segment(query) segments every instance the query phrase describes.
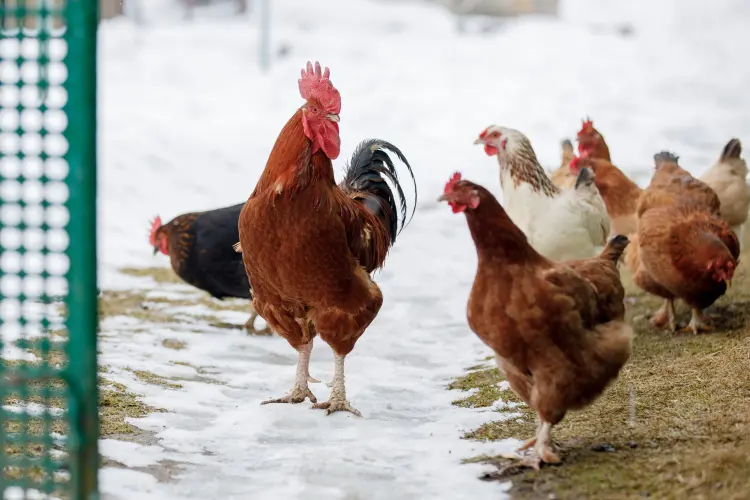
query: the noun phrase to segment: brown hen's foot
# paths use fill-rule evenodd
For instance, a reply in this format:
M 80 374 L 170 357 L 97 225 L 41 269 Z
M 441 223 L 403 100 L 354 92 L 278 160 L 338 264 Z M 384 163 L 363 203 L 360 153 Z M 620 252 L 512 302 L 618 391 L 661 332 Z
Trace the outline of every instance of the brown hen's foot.
M 684 328 L 680 330 L 680 333 L 692 333 L 696 335 L 700 332 L 708 332 L 713 330 L 713 326 L 709 317 L 700 310 L 696 309 L 692 309 L 692 315 L 690 323 Z
M 261 402 L 261 405 L 280 403 L 298 404 L 303 402 L 308 397 L 312 403 L 316 403 L 317 399 L 308 387 L 303 388 L 295 387 L 289 394 L 283 397 L 275 399 L 272 399 Z
M 359 417 L 362 417 L 362 415 L 356 408 L 352 407 L 348 400 L 328 400 L 330 401 L 314 404 L 311 409 L 326 409 L 326 415 L 329 415 L 335 412 L 342 411 L 349 412 Z
M 539 456 L 534 455 L 529 457 L 519 457 L 513 462 L 501 468 L 496 474 L 497 477 L 502 477 L 512 472 L 513 473 L 519 472 L 523 469 L 528 468 L 539 470 L 542 462 Z
M 332 390 L 328 401 L 312 405 L 312 409 L 326 409 L 326 416 L 339 411 L 347 411 L 359 417 L 363 417 L 360 412 L 352 406 L 346 398 L 344 372 L 344 362 L 345 356 L 334 354 L 335 366 L 334 378 L 331 384 Z
M 677 331 L 675 316 L 674 300 L 666 300 L 663 304 L 653 315 L 650 320 L 651 325 L 656 328 L 661 328 L 668 327 L 670 331 L 675 332 Z

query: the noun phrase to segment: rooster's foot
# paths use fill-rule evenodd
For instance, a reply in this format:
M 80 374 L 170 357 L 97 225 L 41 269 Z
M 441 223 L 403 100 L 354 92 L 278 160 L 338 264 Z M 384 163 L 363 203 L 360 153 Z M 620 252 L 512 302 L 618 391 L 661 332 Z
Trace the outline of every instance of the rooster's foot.
M 304 402 L 306 398 L 309 398 L 312 403 L 317 403 L 317 399 L 308 387 L 296 387 L 287 395 L 280 398 L 263 401 L 261 405 L 277 403 L 281 403 L 296 404 Z
M 332 399 L 325 402 L 314 404 L 311 409 L 322 409 L 326 410 L 326 415 L 329 415 L 335 412 L 342 411 L 349 412 L 359 417 L 363 415 L 346 400 Z

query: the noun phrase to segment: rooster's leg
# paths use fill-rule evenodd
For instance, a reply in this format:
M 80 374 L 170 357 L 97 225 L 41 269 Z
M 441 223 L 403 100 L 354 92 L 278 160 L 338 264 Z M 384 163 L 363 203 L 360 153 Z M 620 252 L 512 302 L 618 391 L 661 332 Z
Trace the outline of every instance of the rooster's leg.
M 312 341 L 307 344 L 302 345 L 298 350 L 299 355 L 295 383 L 289 394 L 281 398 L 268 400 L 261 403 L 263 405 L 271 403 L 301 403 L 308 397 L 313 404 L 317 402 L 316 398 L 309 388 L 308 381 L 316 381 L 309 376 L 309 367 L 310 355 L 313 345 Z
M 675 316 L 674 300 L 668 298 L 652 317 L 650 321 L 653 327 L 663 328 L 664 326 L 668 326 L 669 330 L 673 332 L 677 331 Z
M 707 332 L 712 330 L 712 324 L 710 318 L 706 315 L 699 309 L 692 309 L 692 315 L 691 320 L 687 327 L 681 330 L 682 333 L 686 333 L 691 332 L 696 335 L 700 332 Z
M 326 415 L 339 411 L 347 411 L 357 416 L 362 417 L 361 413 L 350 404 L 346 398 L 344 371 L 344 364 L 345 356 L 334 353 L 335 363 L 335 372 L 332 384 L 332 390 L 328 401 L 315 404 L 311 408 L 318 409 L 326 409 Z

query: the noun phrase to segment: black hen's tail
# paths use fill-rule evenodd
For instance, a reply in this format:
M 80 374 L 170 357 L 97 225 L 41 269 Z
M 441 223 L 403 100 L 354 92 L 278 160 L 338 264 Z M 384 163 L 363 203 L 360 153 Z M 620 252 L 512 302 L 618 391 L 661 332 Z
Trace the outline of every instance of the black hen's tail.
M 338 186 L 351 198 L 360 202 L 374 215 L 382 221 L 389 233 L 391 245 L 395 242 L 397 236 L 412 218 L 416 207 L 417 195 L 416 183 L 412 169 L 402 152 L 395 146 L 389 142 L 377 139 L 367 139 L 358 145 L 346 169 L 345 177 Z M 393 153 L 408 169 L 414 189 L 413 207 L 410 215 L 407 207 L 408 203 L 399 180 L 396 167 L 388 152 Z

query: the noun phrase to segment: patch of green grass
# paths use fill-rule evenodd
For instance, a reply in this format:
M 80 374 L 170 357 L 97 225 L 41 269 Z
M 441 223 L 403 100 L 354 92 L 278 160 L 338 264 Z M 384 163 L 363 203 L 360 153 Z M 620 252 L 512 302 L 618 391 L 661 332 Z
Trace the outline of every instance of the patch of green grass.
M 134 393 L 128 391 L 126 387 L 122 384 L 106 380 L 102 380 L 100 387 L 99 397 L 100 427 L 101 438 L 137 434 L 141 432 L 138 428 L 127 422 L 126 419 L 143 417 L 150 413 L 166 411 L 143 404 Z
M 164 388 L 171 389 L 180 389 L 184 387 L 181 384 L 169 382 L 167 378 L 154 374 L 154 373 L 142 370 L 132 370 L 133 374 L 140 380 L 144 382 L 152 385 L 156 385 Z
M 558 466 L 545 466 L 540 471 L 526 470 L 511 477 L 513 484 L 510 494 L 513 499 L 620 499 L 646 497 L 665 498 L 745 499 L 750 491 L 750 379 L 750 281 L 746 277 L 746 268 L 741 267 L 730 293 L 706 311 L 713 319 L 717 330 L 711 334 L 678 336 L 652 329 L 647 319 L 660 304 L 660 300 L 646 295 L 634 287 L 626 270 L 622 272 L 627 292 L 628 315 L 636 332 L 634 352 L 618 379 L 593 405 L 578 412 L 571 412 L 552 430 L 552 439 L 559 446 L 563 463 Z M 450 388 L 477 391 L 470 396 L 453 403 L 461 406 L 476 407 L 489 406 L 497 397 L 507 401 L 519 401 L 510 391 L 499 391 L 497 384 L 503 377 L 495 370 L 475 370 L 455 382 Z M 536 428 L 534 412 L 524 405 L 510 410 L 521 415 L 507 420 L 491 421 L 466 434 L 465 438 L 478 440 L 525 439 L 532 436 Z M 493 463 L 501 467 L 509 463 L 508 459 L 482 456 L 466 460 Z M 684 305 L 678 313 L 678 322 L 685 324 L 690 318 Z
M 491 406 L 494 402 L 501 398 L 503 392 L 498 385 L 504 379 L 497 369 L 493 368 L 485 368 L 480 365 L 480 369 L 472 371 L 451 383 L 448 388 L 452 390 L 472 391 L 472 395 L 453 401 L 452 404 L 460 407 L 477 408 Z

